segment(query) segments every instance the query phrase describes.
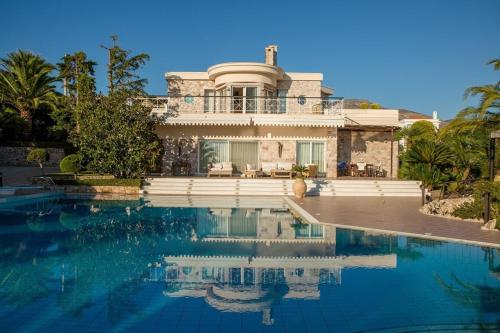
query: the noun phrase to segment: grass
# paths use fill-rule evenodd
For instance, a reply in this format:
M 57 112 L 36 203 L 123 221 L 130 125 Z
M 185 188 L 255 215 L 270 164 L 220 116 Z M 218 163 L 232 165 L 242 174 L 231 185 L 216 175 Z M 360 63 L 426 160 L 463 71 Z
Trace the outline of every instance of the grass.
M 136 187 L 140 187 L 142 180 L 140 179 L 99 179 L 77 180 L 69 179 L 67 180 L 58 180 L 54 182 L 59 185 L 65 185 L 88 186 L 121 186 Z

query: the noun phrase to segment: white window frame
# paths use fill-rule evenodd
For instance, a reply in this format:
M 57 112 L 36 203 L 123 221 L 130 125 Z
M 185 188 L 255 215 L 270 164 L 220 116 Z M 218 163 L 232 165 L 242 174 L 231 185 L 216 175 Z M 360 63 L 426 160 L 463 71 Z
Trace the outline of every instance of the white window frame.
M 327 157 L 326 150 L 326 145 L 327 145 L 326 141 L 314 140 L 298 140 L 297 143 L 309 143 L 309 152 L 310 158 L 312 159 L 312 151 L 313 143 L 322 143 L 323 145 L 323 170 L 325 170 L 321 173 L 326 173 L 327 167 L 327 162 L 326 155 Z M 296 155 L 295 159 L 297 165 L 298 163 L 298 152 L 296 148 Z M 312 165 L 312 160 L 308 163 Z M 319 169 L 318 172 L 320 172 Z

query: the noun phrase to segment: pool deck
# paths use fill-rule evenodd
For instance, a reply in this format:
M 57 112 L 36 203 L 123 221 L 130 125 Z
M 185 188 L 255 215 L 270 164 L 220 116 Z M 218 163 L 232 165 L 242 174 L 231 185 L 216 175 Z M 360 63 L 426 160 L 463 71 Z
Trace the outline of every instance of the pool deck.
M 308 197 L 301 199 L 290 197 L 286 201 L 290 204 L 292 209 L 300 207 L 305 211 L 304 217 L 312 222 L 325 223 L 347 228 L 397 234 L 432 239 L 496 247 L 500 248 L 500 231 L 481 230 L 482 224 L 425 215 L 419 212 L 420 204 L 420 198 L 384 197 Z

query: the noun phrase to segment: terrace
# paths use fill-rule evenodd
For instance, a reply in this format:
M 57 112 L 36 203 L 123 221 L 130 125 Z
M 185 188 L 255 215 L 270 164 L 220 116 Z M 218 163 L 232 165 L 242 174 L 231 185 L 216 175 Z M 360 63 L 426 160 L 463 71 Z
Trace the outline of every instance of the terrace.
M 143 98 L 137 98 L 146 106 L 153 107 L 153 114 L 160 115 L 180 113 L 209 113 L 238 114 L 276 114 L 280 115 L 293 114 L 322 115 L 337 115 L 342 113 L 343 109 L 343 98 L 339 97 L 317 97 L 297 96 L 299 97 L 253 96 L 249 95 L 243 96 L 198 96 L 186 95 L 184 96 L 162 96 Z

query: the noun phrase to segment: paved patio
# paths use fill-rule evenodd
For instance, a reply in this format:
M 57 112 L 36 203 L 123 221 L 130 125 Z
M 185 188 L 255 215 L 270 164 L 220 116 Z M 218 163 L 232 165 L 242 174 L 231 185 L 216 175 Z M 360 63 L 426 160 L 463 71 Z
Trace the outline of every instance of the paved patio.
M 27 185 L 31 184 L 31 177 L 38 176 L 42 175 L 40 167 L 5 167 L 0 167 L 0 171 L 3 175 L 3 185 L 6 186 L 23 185 Z M 44 167 L 45 173 L 59 172 L 59 167 Z
M 500 232 L 483 230 L 480 223 L 468 222 L 424 215 L 418 211 L 420 204 L 420 198 L 376 197 L 307 197 L 303 199 L 291 199 L 320 222 L 361 229 L 367 229 L 406 234 L 411 234 L 428 238 L 451 238 L 459 241 L 488 243 L 500 247 Z

